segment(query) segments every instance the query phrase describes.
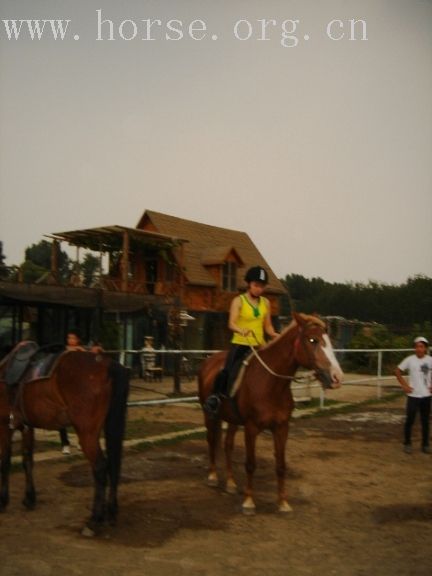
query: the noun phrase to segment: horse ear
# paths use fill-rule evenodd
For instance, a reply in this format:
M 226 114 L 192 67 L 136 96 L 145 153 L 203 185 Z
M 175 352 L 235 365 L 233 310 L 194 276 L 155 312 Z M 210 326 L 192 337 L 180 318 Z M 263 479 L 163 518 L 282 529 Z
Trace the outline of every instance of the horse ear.
M 294 320 L 296 321 L 299 326 L 303 326 L 305 324 L 305 320 L 302 316 L 302 315 L 294 311 L 293 310 L 292 315 Z

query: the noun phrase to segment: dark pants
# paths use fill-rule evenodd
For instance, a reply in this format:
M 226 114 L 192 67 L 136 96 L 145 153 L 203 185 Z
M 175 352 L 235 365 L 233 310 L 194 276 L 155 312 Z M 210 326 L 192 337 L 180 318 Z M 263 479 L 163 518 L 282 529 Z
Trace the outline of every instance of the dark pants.
M 406 412 L 406 417 L 404 431 L 404 440 L 405 444 L 411 444 L 411 434 L 417 411 L 421 412 L 420 413 L 422 432 L 422 446 L 429 446 L 429 422 L 431 407 L 431 397 L 418 398 L 409 396 L 407 397 Z
M 59 431 L 60 435 L 61 445 L 64 446 L 69 446 L 70 444 L 68 437 L 67 430 L 66 428 L 61 428 Z
M 219 395 L 221 394 L 228 395 L 230 389 L 239 371 L 241 364 L 245 358 L 251 351 L 250 347 L 242 345 L 232 344 L 228 352 L 224 367 L 218 375 L 216 376 L 214 384 L 213 393 Z

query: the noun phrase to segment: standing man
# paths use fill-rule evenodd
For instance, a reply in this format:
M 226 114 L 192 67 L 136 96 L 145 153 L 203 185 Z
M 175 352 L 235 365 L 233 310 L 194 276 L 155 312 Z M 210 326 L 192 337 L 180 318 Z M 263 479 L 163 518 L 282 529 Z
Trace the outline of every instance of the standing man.
M 432 357 L 427 353 L 429 344 L 428 340 L 421 335 L 414 340 L 414 349 L 415 353 L 407 357 L 400 363 L 395 372 L 396 377 L 405 393 L 407 394 L 406 417 L 404 431 L 404 451 L 409 454 L 412 454 L 411 438 L 411 434 L 417 411 L 420 413 L 422 432 L 422 452 L 430 454 L 429 439 L 429 422 L 431 407 L 432 383 Z M 409 376 L 409 384 L 407 381 L 401 372 L 408 372 Z

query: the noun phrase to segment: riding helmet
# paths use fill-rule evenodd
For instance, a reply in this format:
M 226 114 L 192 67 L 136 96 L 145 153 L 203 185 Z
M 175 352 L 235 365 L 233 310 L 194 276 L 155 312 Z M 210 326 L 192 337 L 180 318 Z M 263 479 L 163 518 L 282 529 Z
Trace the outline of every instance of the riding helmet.
M 429 345 L 429 341 L 424 337 L 422 336 L 420 336 L 416 338 L 415 337 L 414 344 L 421 343 L 425 344 L 427 346 Z
M 266 284 L 268 283 L 268 273 L 263 267 L 259 266 L 254 266 L 249 269 L 246 273 L 244 280 L 249 283 L 254 281 L 259 282 Z

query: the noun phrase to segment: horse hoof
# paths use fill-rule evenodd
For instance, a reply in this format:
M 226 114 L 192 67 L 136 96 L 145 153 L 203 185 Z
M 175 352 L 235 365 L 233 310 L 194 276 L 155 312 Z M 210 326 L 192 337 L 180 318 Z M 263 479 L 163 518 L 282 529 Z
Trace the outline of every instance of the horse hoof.
M 251 498 L 247 498 L 242 505 L 242 511 L 244 515 L 250 516 L 255 515 L 256 511 L 256 507 L 252 499 Z
M 284 514 L 293 512 L 293 510 L 291 506 L 289 505 L 287 501 L 284 501 L 280 503 L 278 508 L 278 512 Z
M 233 495 L 238 493 L 238 489 L 237 486 L 233 480 L 228 480 L 225 488 L 226 493 Z
M 96 533 L 93 529 L 86 525 L 81 531 L 81 535 L 88 538 L 92 538 L 95 537 Z
M 207 479 L 207 485 L 210 487 L 218 487 L 219 484 L 217 476 L 214 474 L 210 474 Z
M 256 508 L 254 507 L 249 508 L 247 507 L 242 506 L 242 511 L 245 516 L 254 516 L 256 513 Z

